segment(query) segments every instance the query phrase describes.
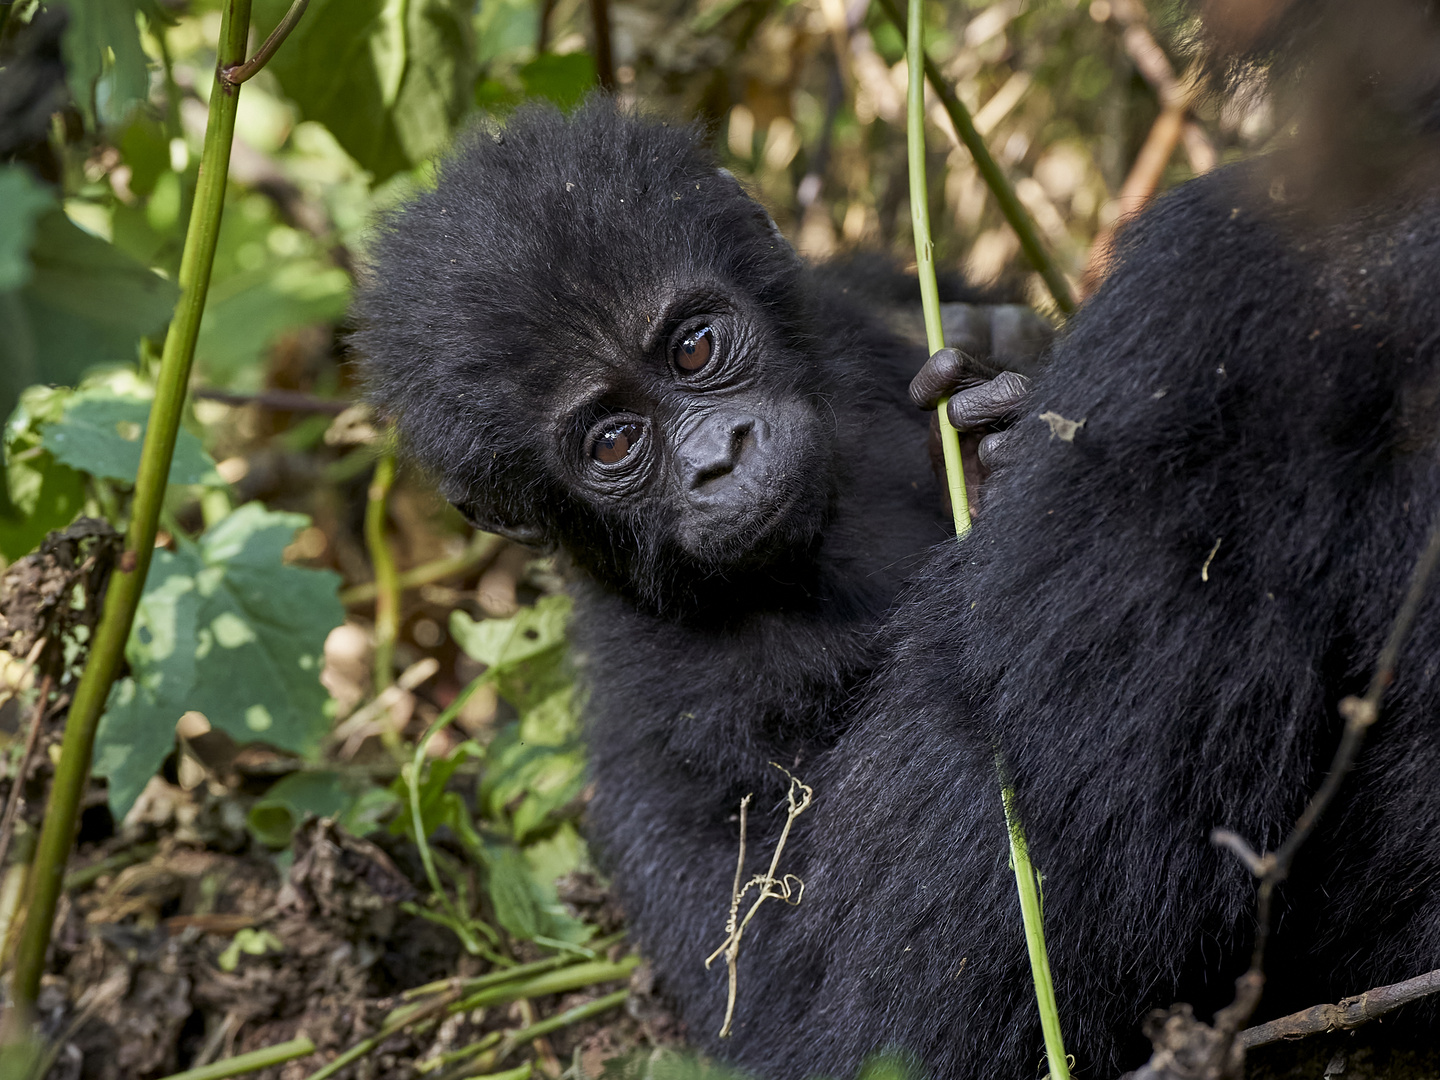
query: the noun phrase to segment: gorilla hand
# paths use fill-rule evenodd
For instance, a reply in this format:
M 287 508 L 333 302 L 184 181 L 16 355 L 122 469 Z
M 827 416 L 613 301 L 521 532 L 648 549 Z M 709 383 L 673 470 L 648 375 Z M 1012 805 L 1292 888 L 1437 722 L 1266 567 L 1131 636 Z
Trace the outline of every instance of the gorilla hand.
M 948 397 L 947 416 L 961 435 L 962 451 L 969 450 L 966 460 L 966 484 L 973 492 L 993 468 L 1005 461 L 1009 425 L 1025 411 L 1032 375 L 1042 367 L 1042 354 L 1053 336 L 1051 326 L 1033 312 L 1020 305 L 987 306 L 954 304 L 941 308 L 947 339 L 955 346 L 936 351 L 910 383 L 910 398 L 920 409 L 934 409 L 942 398 Z M 932 457 L 941 471 L 937 424 L 932 425 Z

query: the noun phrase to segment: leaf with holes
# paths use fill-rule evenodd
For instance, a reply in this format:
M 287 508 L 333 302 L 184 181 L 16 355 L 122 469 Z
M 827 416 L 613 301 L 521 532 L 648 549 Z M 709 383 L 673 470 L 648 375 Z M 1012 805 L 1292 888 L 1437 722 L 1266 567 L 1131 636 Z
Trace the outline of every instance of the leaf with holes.
M 76 393 L 66 407 L 62 421 L 42 427 L 44 446 L 57 461 L 94 476 L 109 478 L 133 484 L 138 472 L 142 441 L 148 422 L 151 403 L 142 399 L 117 396 L 106 390 Z M 214 463 L 193 434 L 181 428 L 178 435 L 168 477 L 169 484 L 200 484 L 218 486 L 224 483 L 215 471 Z
M 126 650 L 132 676 L 116 683 L 96 738 L 94 772 L 109 779 L 111 808 L 118 819 L 124 815 L 173 747 L 175 722 L 190 709 L 204 714 L 212 725 L 242 743 L 260 741 L 304 755 L 314 755 L 331 726 L 333 705 L 319 680 L 326 635 L 343 620 L 335 574 L 284 565 L 281 555 L 297 529 L 309 523 L 303 515 L 271 512 L 254 502 L 231 513 L 197 542 L 175 552 L 157 551 Z

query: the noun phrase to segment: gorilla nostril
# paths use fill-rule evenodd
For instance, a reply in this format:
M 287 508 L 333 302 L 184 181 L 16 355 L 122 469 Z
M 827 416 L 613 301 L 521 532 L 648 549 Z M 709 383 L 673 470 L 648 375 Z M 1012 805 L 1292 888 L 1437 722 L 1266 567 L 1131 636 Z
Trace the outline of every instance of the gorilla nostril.
M 730 455 L 732 462 L 738 459 L 746 440 L 755 429 L 755 423 L 753 419 L 747 418 L 734 424 L 731 431 L 730 450 Z

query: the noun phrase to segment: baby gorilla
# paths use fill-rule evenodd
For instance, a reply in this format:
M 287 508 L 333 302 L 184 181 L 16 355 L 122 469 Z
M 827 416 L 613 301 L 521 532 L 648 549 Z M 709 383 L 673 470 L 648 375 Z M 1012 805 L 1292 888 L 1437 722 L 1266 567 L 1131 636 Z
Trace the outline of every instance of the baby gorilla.
M 787 782 L 772 761 L 802 774 L 840 736 L 842 705 L 877 664 L 876 630 L 926 548 L 950 532 L 926 452 L 928 417 L 908 401 L 906 385 L 924 353 L 865 309 L 901 300 L 903 280 L 860 263 L 812 269 L 796 256 L 767 215 L 701 147 L 694 131 L 635 120 L 597 100 L 568 120 L 550 109 L 521 110 L 500 134 L 476 133 L 441 167 L 438 187 L 384 222 L 356 316 L 373 399 L 396 419 L 408 450 L 436 475 L 443 492 L 477 527 L 564 552 L 573 571 L 573 638 L 588 694 L 587 723 L 595 790 L 588 831 L 642 946 L 696 1037 L 714 1036 L 725 997 L 724 974 L 701 963 L 723 934 L 738 840 L 737 805 L 744 794 L 757 793 L 749 841 L 768 844 Z M 950 309 L 957 342 L 1015 367 L 1035 358 L 1050 334 L 1037 316 L 1011 305 Z M 976 429 L 1008 409 L 995 381 L 974 386 Z

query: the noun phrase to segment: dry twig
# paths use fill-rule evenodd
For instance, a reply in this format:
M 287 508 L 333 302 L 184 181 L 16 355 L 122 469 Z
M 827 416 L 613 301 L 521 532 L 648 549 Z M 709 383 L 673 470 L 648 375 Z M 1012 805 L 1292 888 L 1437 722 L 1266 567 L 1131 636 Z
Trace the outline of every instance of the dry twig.
M 1322 1004 L 1240 1031 L 1236 1040 L 1248 1050 L 1275 1042 L 1328 1032 L 1354 1029 L 1403 1005 L 1440 991 L 1440 968 L 1401 982 L 1369 990 L 1361 994 L 1343 999 L 1338 1004 Z
M 1242 1027 L 1256 1009 L 1263 991 L 1265 950 L 1271 930 L 1274 891 L 1287 878 L 1298 850 L 1312 833 L 1322 813 L 1329 806 L 1355 762 L 1369 728 L 1377 721 L 1383 696 L 1394 681 L 1399 656 L 1412 627 L 1440 557 L 1440 518 L 1431 527 L 1426 546 L 1416 563 L 1406 595 L 1393 622 L 1364 698 L 1347 697 L 1338 705 L 1346 725 L 1325 780 L 1312 797 L 1287 838 L 1275 852 L 1258 855 L 1233 831 L 1216 829 L 1212 841 L 1237 853 L 1260 880 L 1257 901 L 1257 928 L 1250 967 L 1238 980 L 1235 1000 L 1216 1015 L 1214 1027 L 1221 1037 L 1210 1060 L 1215 1075 L 1226 1075 L 1224 1064 L 1233 1059 L 1232 1050 Z M 1359 1012 L 1366 1012 L 1361 994 Z
M 776 763 L 772 764 L 791 780 L 787 793 L 787 817 L 766 873 L 756 875 L 742 887 L 745 860 L 747 808 L 752 796 L 746 795 L 740 804 L 740 845 L 725 941 L 704 961 L 707 968 L 720 956 L 725 956 L 728 972 L 728 991 L 726 1012 L 719 1037 L 726 1038 L 730 1035 L 738 988 L 737 963 L 742 938 L 745 930 L 765 900 L 775 898 L 797 906 L 803 898 L 804 882 L 792 873 L 776 878 L 779 863 L 794 820 L 811 805 L 814 790 Z M 754 886 L 759 886 L 760 891 L 743 918 L 739 918 L 740 904 L 746 893 Z

